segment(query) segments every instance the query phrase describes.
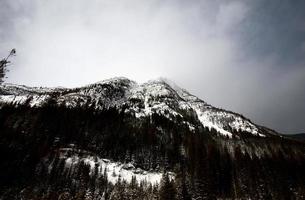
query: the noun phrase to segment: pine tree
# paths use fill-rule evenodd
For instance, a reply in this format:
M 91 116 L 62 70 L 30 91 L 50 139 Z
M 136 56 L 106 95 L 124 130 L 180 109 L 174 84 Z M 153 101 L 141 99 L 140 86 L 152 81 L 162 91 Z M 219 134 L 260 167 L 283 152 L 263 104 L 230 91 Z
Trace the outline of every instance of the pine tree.
M 3 83 L 3 79 L 5 78 L 6 73 L 8 70 L 6 69 L 7 65 L 11 62 L 8 60 L 10 56 L 12 56 L 16 54 L 16 50 L 14 49 L 12 49 L 8 56 L 0 61 L 0 84 Z
M 173 200 L 177 199 L 176 196 L 176 192 L 177 194 L 173 181 L 172 182 L 169 178 L 169 175 L 166 173 L 164 173 L 161 182 L 161 187 L 159 192 L 160 200 Z

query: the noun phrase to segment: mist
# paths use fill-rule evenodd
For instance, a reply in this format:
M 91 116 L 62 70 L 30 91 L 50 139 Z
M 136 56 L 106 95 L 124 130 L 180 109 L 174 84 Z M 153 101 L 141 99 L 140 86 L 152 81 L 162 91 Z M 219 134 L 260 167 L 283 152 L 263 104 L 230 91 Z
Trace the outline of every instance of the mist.
M 124 76 L 141 83 L 159 77 L 165 77 L 211 104 L 243 114 L 254 122 L 284 133 L 304 132 L 305 106 L 305 58 L 305 40 L 304 5 L 302 1 L 286 2 L 240 1 L 236 0 L 228 1 L 222 0 L 212 1 L 204 0 L 200 1 L 122 0 L 115 1 L 105 0 L 54 0 L 50 1 L 28 0 L 2 0 L 0 4 L 0 56 L 5 57 L 11 48 L 17 48 L 17 56 L 12 59 L 12 63 L 6 82 L 34 86 L 54 86 L 76 87 L 117 76 Z

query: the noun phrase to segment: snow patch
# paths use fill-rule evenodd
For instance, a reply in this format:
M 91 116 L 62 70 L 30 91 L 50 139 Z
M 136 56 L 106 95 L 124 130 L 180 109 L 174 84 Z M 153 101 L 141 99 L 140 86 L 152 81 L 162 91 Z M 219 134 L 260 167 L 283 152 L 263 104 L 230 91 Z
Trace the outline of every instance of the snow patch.
M 120 179 L 130 183 L 134 176 L 138 182 L 145 182 L 153 184 L 151 185 L 160 184 L 162 177 L 162 173 L 155 171 L 147 171 L 140 168 L 136 168 L 132 163 L 126 163 L 114 162 L 110 160 L 92 156 L 79 157 L 78 155 L 68 156 L 66 154 L 62 154 L 60 158 L 65 160 L 65 167 L 69 169 L 80 163 L 80 162 L 84 162 L 85 164 L 89 165 L 90 169 L 90 175 L 92 176 L 96 170 L 96 167 L 99 176 L 106 174 L 108 181 L 114 184 Z M 169 172 L 169 177 L 174 180 L 175 175 L 173 172 Z M 69 147 L 61 150 L 64 152 L 69 150 Z
M 23 96 L 7 95 L 1 95 L 0 97 L 0 101 L 1 103 L 16 104 L 24 104 L 26 102 L 27 98 L 27 96 Z
M 212 122 L 212 121 L 208 116 L 206 112 L 200 112 L 199 110 L 195 110 L 200 121 L 204 127 L 208 127 L 209 129 L 213 128 L 218 132 L 223 135 L 228 136 L 231 138 L 232 137 L 232 133 L 229 132 L 225 130 L 218 125 Z

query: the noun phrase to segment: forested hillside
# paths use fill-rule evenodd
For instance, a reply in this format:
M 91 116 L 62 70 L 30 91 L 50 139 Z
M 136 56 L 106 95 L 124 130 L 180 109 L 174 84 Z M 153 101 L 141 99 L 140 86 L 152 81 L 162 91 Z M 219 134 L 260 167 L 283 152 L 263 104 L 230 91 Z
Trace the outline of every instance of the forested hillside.
M 15 101 L 19 94 L 15 93 L 15 100 L 2 102 L 0 110 L 0 199 L 95 199 L 206 199 L 305 199 L 305 147 L 304 143 L 284 137 L 268 129 L 257 126 L 258 133 L 253 135 L 254 126 L 248 129 L 234 129 L 224 125 L 223 129 L 217 128 L 215 124 L 206 125 L 199 120 L 200 116 L 191 110 L 180 110 L 181 115 L 170 115 L 171 110 L 166 109 L 162 112 L 152 112 L 148 115 L 138 116 L 129 110 L 140 103 L 133 99 L 134 104 L 128 104 L 107 106 L 97 109 L 96 104 L 91 101 L 79 102 L 73 106 L 69 106 L 65 103 L 58 103 L 61 94 L 44 91 L 44 95 L 51 95 L 38 106 L 32 106 L 31 101 L 34 97 L 28 95 L 26 100 L 22 103 Z M 2 98 L 13 93 L 2 88 Z M 224 134 L 224 130 L 228 131 L 232 135 Z M 229 113 L 225 115 L 232 115 L 240 117 L 236 114 Z M 167 102 L 162 98 L 158 102 Z M 247 119 L 239 117 L 249 123 Z

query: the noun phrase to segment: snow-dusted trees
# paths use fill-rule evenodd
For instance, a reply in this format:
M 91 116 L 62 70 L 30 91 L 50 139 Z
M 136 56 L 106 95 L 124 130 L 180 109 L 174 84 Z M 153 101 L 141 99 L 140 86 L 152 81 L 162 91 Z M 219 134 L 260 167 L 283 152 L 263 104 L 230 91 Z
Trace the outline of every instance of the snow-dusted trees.
M 304 181 L 305 177 L 305 155 L 304 144 L 282 138 L 265 138 L 261 139 L 249 137 L 245 140 L 219 137 L 204 128 L 191 132 L 182 124 L 157 116 L 142 122 L 114 108 L 95 112 L 87 108 L 66 108 L 50 100 L 44 105 L 38 108 L 27 106 L 3 105 L 0 109 L 0 156 L 1 160 L 0 171 L 0 199 L 17 199 L 18 195 L 24 199 L 41 199 L 45 200 L 64 199 L 108 200 L 113 199 L 136 200 L 177 199 L 181 200 L 200 199 L 299 199 L 304 199 L 305 193 Z M 110 158 L 118 162 L 131 162 L 139 169 L 151 170 L 165 173 L 161 184 L 151 184 L 134 178 L 129 182 L 125 182 L 123 176 L 118 183 L 111 182 L 111 172 L 107 174 L 106 168 L 102 168 L 97 165 L 88 166 L 88 163 L 79 162 L 68 167 L 63 159 L 64 152 L 59 150 L 66 147 L 73 148 L 69 152 L 70 159 L 77 153 L 101 157 Z M 166 171 L 174 172 L 176 177 L 172 179 L 166 175 Z M 76 147 L 82 151 L 76 151 Z
M 160 200 L 173 200 L 177 199 L 177 195 L 176 188 L 174 184 L 174 181 L 170 180 L 169 175 L 166 173 L 164 173 L 161 182 L 161 186 L 159 194 L 160 194 Z
M 7 57 L 1 60 L 0 63 L 0 84 L 4 81 L 3 79 L 7 77 L 5 76 L 7 71 L 8 71 L 7 69 L 7 65 L 11 62 L 7 59 L 9 59 L 9 57 L 14 56 L 16 54 L 16 50 L 14 49 L 12 49 Z

